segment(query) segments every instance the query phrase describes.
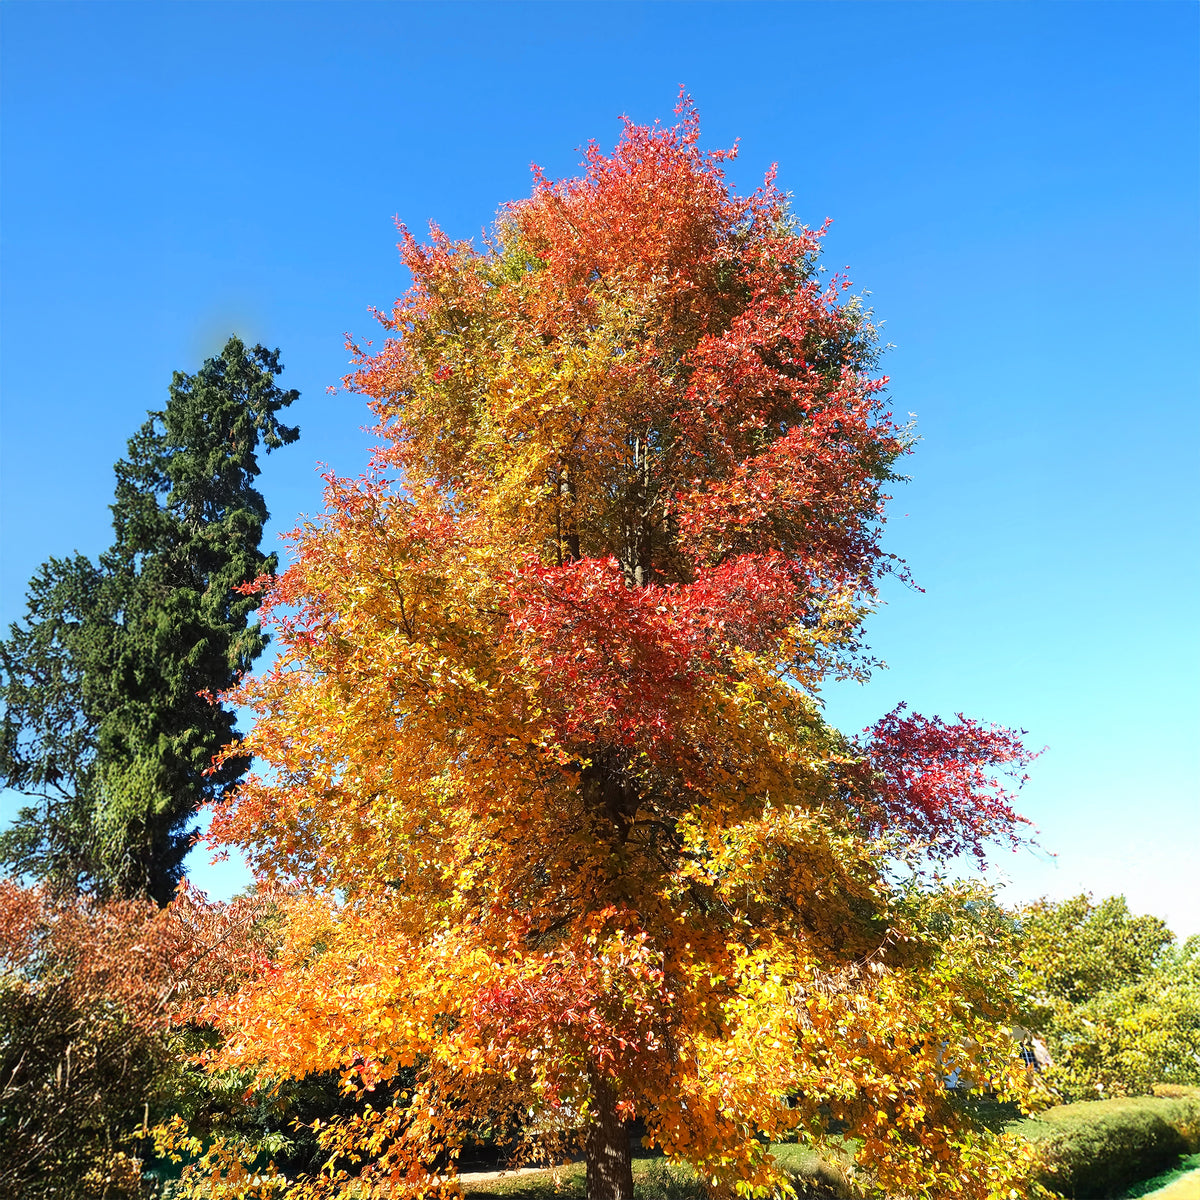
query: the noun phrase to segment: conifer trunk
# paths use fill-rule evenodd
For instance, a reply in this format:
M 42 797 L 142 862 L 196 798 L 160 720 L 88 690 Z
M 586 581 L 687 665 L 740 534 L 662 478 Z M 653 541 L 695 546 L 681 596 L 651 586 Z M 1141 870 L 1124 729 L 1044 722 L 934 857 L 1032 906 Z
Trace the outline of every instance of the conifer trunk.
M 632 1159 L 628 1123 L 617 1115 L 615 1092 L 607 1079 L 598 1075 L 592 1078 L 594 1107 L 586 1139 L 586 1200 L 633 1200 Z

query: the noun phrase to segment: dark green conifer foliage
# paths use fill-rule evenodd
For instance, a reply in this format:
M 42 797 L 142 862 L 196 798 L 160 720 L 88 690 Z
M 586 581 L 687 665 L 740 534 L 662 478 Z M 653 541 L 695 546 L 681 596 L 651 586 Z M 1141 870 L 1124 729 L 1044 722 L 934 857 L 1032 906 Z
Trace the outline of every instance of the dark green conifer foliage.
M 255 660 L 268 641 L 250 617 L 258 601 L 234 589 L 276 568 L 276 557 L 258 549 L 268 510 L 255 485 L 259 441 L 270 451 L 297 439 L 298 429 L 281 424 L 277 414 L 299 395 L 278 388 L 279 354 L 234 338 L 194 375 L 175 373 L 165 410 L 151 413 L 115 469 L 114 543 L 95 566 L 83 557 L 48 561 L 30 584 L 28 612 L 0 648 L 0 699 L 5 707 L 0 739 L 0 781 L 37 799 L 0 838 L 0 861 L 19 874 L 47 879 L 56 886 L 108 896 L 148 895 L 165 904 L 179 881 L 199 804 L 226 792 L 245 771 L 245 760 L 229 760 L 215 774 L 206 774 L 216 751 L 236 737 L 234 714 L 206 697 L 229 687 Z
M 47 560 L 29 583 L 25 621 L 11 625 L 8 639 L 0 644 L 0 695 L 4 708 L 0 734 L 0 779 L 5 785 L 40 801 L 22 810 L 16 822 L 0 836 L 0 860 L 22 875 L 44 879 L 68 891 L 85 890 L 97 869 L 97 853 L 88 809 L 93 793 L 99 715 L 109 706 L 104 692 L 112 677 L 105 667 L 116 623 L 102 617 L 111 591 L 100 569 L 85 556 Z

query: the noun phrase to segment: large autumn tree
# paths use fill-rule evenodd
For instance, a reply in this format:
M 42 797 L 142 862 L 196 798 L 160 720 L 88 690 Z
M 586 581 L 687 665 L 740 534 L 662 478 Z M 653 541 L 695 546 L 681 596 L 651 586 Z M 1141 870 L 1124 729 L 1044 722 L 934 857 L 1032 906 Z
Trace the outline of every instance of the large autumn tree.
M 229 688 L 263 651 L 267 640 L 252 615 L 258 601 L 235 589 L 276 566 L 276 557 L 259 549 L 268 509 L 256 485 L 259 446 L 269 451 L 296 440 L 299 431 L 280 422 L 279 413 L 299 396 L 278 386 L 279 353 L 232 338 L 194 374 L 175 372 L 164 409 L 151 412 L 115 467 L 114 544 L 94 563 L 83 555 L 46 561 L 30 583 L 26 613 L 0 645 L 0 783 L 31 798 L 0 838 L 0 863 L 19 876 L 44 880 L 59 890 L 122 897 L 146 895 L 165 905 L 179 882 L 200 806 L 230 788 L 246 769 L 246 759 L 229 756 L 219 770 L 211 771 L 213 755 L 235 737 L 236 715 L 211 695 Z
M 218 811 L 213 836 L 247 849 L 262 872 L 302 882 L 280 950 L 258 980 L 205 1010 L 227 1039 L 220 1065 L 256 1064 L 264 1079 L 338 1069 L 359 1089 L 414 1069 L 413 1089 L 321 1131 L 332 1165 L 298 1191 L 337 1190 L 351 1161 L 363 1196 L 428 1190 L 468 1135 L 509 1136 L 549 1156 L 583 1146 L 590 1200 L 628 1200 L 631 1121 L 670 1156 L 693 1163 L 716 1191 L 774 1186 L 767 1138 L 852 1136 L 880 1186 L 905 1195 L 991 1195 L 1016 1168 L 947 1104 L 942 1081 L 953 1068 L 1021 1087 L 1004 1021 L 1010 980 L 992 928 L 964 890 L 934 886 L 922 866 L 1019 834 L 998 770 L 1020 769 L 1026 757 L 1015 734 L 962 719 L 949 724 L 896 710 L 859 742 L 824 723 L 817 691 L 828 678 L 865 670 L 860 628 L 890 561 L 879 546 L 886 488 L 909 441 L 888 410 L 868 312 L 817 265 L 821 233 L 797 223 L 772 181 L 743 198 L 723 178 L 724 153 L 703 153 L 689 104 L 677 128 L 627 126 L 612 155 L 590 146 L 583 177 L 553 184 L 537 174 L 530 198 L 505 206 L 482 248 L 435 233 L 427 245 L 405 234 L 401 249 L 413 286 L 383 321 L 388 336 L 349 379 L 377 412 L 382 445 L 366 477 L 330 480 L 325 514 L 295 534 L 296 564 L 266 586 L 283 646 L 277 665 L 236 694 L 258 717 L 243 748 L 268 765 Z

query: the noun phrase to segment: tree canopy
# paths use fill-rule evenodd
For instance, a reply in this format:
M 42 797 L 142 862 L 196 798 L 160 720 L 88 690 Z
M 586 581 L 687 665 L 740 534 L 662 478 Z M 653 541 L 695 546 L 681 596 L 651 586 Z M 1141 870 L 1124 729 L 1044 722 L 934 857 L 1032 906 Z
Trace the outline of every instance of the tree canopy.
M 213 700 L 250 668 L 268 640 L 251 617 L 258 598 L 238 589 L 276 566 L 277 558 L 258 549 L 268 509 L 255 486 L 259 442 L 269 451 L 296 439 L 299 430 L 281 424 L 277 414 L 299 395 L 277 387 L 278 353 L 232 339 L 194 375 L 175 373 L 164 410 L 152 412 L 115 468 L 114 543 L 95 564 L 83 556 L 48 560 L 31 582 L 26 615 L 1 646 L 0 782 L 36 799 L 0 837 L 0 860 L 21 875 L 45 879 L 60 887 L 118 896 L 147 895 L 165 904 L 177 885 L 194 832 L 193 818 L 204 801 L 222 795 L 243 773 L 247 760 L 227 754 L 219 768 L 210 771 L 215 753 L 236 739 L 234 714 Z
M 1016 918 L 1020 933 L 1019 984 L 1026 998 L 1030 1022 L 1047 1040 L 1054 1062 L 1049 1081 L 1067 1096 L 1080 1099 L 1149 1093 L 1155 1084 L 1200 1085 L 1200 938 L 1193 937 L 1180 946 L 1161 918 L 1131 914 L 1123 895 L 1096 902 L 1081 894 L 1059 903 L 1043 900 L 1017 909 Z
M 630 1196 L 628 1122 L 641 1120 L 648 1143 L 695 1165 L 717 1192 L 775 1186 L 766 1138 L 852 1136 L 882 1187 L 909 1194 L 989 1196 L 1020 1171 L 1020 1151 L 999 1152 L 948 1105 L 942 1080 L 958 1066 L 1018 1092 L 1027 1085 L 1004 1024 L 1011 981 L 995 928 L 967 889 L 938 886 L 923 867 L 1021 834 L 1003 771 L 1020 773 L 1028 758 L 1016 733 L 964 719 L 946 722 L 897 710 L 858 740 L 822 720 L 822 682 L 869 669 L 860 627 L 893 560 L 879 546 L 887 490 L 910 439 L 888 409 L 868 310 L 817 263 L 822 232 L 798 223 L 772 180 L 740 197 L 722 174 L 729 153 L 701 151 L 696 113 L 685 102 L 676 128 L 629 124 L 612 155 L 590 145 L 583 177 L 554 183 L 535 173 L 532 195 L 502 208 L 485 245 L 402 235 L 412 287 L 382 319 L 388 336 L 379 351 L 360 350 L 350 385 L 370 398 L 383 444 L 362 479 L 329 478 L 325 514 L 295 531 L 296 562 L 267 589 L 282 647 L 277 664 L 233 693 L 257 718 L 239 747 L 265 764 L 216 809 L 212 838 L 245 848 L 260 871 L 296 886 L 280 948 L 259 977 L 202 1010 L 226 1040 L 217 1065 L 254 1065 L 265 1079 L 337 1069 L 360 1090 L 412 1069 L 412 1089 L 320 1132 L 332 1156 L 355 1152 L 362 1196 L 428 1191 L 468 1136 L 489 1132 L 551 1157 L 583 1145 L 591 1200 Z M 297 1195 L 336 1191 L 346 1176 L 335 1170 L 294 1184 Z

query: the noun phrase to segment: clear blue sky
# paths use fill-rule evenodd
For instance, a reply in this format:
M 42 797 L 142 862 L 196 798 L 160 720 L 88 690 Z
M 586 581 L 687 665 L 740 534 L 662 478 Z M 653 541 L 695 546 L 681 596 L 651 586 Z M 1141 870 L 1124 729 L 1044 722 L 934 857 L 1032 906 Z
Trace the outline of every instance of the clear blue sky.
M 2 559 L 0 619 L 20 615 L 25 582 L 44 556 L 107 545 L 112 464 L 177 367 L 192 370 L 232 332 L 282 348 L 286 385 L 300 387 L 301 442 L 271 458 L 262 482 L 278 533 L 321 504 L 315 462 L 352 474 L 364 465 L 366 413 L 358 398 L 325 394 L 346 369 L 343 332 L 370 335 L 369 305 L 387 306 L 406 284 L 394 250 L 394 214 L 420 230 L 433 217 L 454 235 L 476 235 L 500 202 L 527 193 L 531 161 L 555 176 L 575 173 L 584 141 L 615 142 L 619 115 L 669 118 L 681 82 L 695 95 L 711 147 L 742 141 L 732 177 L 750 189 L 774 160 L 801 220 L 835 219 L 825 258 L 869 291 L 884 325 L 895 408 L 916 413 L 923 440 L 894 506 L 888 548 L 906 558 L 925 593 L 896 589 L 871 625 L 873 645 L 892 667 L 868 686 L 832 691 L 828 710 L 843 727 L 860 728 L 904 698 L 925 713 L 965 713 L 1023 727 L 1048 748 L 1021 800 L 1055 858 L 1003 855 L 1013 897 L 1125 891 L 1134 908 L 1166 916 L 1179 933 L 1200 931 L 1200 697 L 1197 636 L 1198 234 L 1200 230 L 1200 8 L 1191 3 L 754 4 L 8 3 L 3 4 Z M 195 877 L 221 893 L 236 877 L 198 864 Z

